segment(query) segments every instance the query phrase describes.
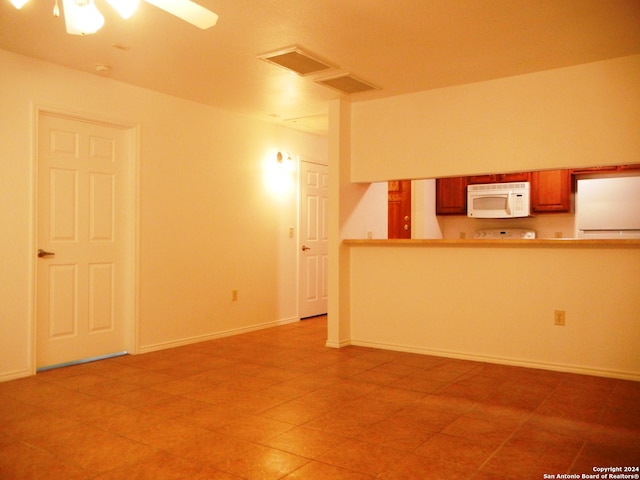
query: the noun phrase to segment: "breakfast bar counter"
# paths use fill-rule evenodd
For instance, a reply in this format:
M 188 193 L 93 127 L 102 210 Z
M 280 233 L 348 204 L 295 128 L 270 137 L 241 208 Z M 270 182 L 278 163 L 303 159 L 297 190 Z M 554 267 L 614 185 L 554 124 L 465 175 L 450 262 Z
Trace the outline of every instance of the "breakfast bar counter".
M 558 247 L 619 248 L 640 248 L 640 239 L 591 239 L 564 238 L 560 239 L 439 239 L 345 239 L 344 244 L 351 246 L 389 246 L 398 247 L 405 246 L 409 247 L 413 246 L 440 247 Z
M 640 380 L 640 239 L 566 239 L 347 239 L 342 242 L 340 251 L 348 284 L 342 299 L 348 310 L 343 310 L 345 341 L 355 345 L 481 361 Z M 557 315 L 567 316 L 561 327 L 554 321 Z

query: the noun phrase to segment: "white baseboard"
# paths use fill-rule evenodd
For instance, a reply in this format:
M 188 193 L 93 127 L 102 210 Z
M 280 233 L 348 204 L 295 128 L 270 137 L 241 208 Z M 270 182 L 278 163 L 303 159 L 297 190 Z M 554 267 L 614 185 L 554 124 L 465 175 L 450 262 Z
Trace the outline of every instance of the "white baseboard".
M 558 364 L 554 364 L 503 357 L 479 355 L 437 350 L 401 345 L 373 342 L 355 340 L 351 340 L 348 344 L 358 346 L 428 355 L 497 364 L 564 372 L 619 379 L 636 381 L 640 381 L 640 373 L 586 367 L 574 365 Z
M 347 340 L 348 341 L 342 341 L 338 342 L 330 341 L 328 340 L 325 344 L 326 347 L 335 348 L 340 348 L 352 345 L 351 341 Z
M 0 382 L 3 382 L 28 377 L 34 375 L 35 372 L 30 369 L 24 369 L 22 370 L 17 370 L 0 374 Z
M 137 354 L 141 354 L 198 343 L 241 334 L 284 325 L 300 321 L 296 316 L 288 318 L 260 324 L 217 332 L 199 336 L 190 337 L 172 341 L 142 346 L 138 346 Z

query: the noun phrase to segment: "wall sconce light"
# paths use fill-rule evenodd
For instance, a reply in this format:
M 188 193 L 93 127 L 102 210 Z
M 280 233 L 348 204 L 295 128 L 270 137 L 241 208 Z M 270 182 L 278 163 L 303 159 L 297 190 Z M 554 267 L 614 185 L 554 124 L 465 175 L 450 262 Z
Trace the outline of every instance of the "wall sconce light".
M 278 151 L 276 156 L 277 162 L 280 167 L 289 171 L 293 171 L 294 169 L 294 162 L 290 155 L 290 154 Z
M 271 151 L 264 159 L 264 164 L 265 184 L 269 192 L 280 198 L 286 198 L 294 189 L 294 181 L 295 163 L 291 155 L 283 151 L 272 152 Z

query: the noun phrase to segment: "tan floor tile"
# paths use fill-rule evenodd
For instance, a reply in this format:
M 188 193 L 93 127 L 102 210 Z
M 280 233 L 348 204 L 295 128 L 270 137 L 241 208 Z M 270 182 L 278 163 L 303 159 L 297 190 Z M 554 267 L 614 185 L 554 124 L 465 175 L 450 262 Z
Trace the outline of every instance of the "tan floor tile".
M 407 406 L 424 398 L 426 394 L 422 392 L 409 390 L 393 386 L 383 386 L 366 395 L 366 396 L 397 404 L 400 406 Z
M 442 434 L 436 434 L 420 446 L 412 453 L 429 458 L 436 463 L 454 463 L 466 467 L 477 469 L 488 459 L 498 446 L 479 440 L 474 440 Z
M 224 426 L 238 421 L 243 418 L 252 415 L 245 412 L 240 411 L 232 407 L 227 407 L 216 405 L 208 405 L 210 406 L 190 412 L 177 418 L 181 421 L 195 426 L 201 428 L 209 430 L 216 430 Z
M 263 416 L 293 424 L 300 425 L 306 423 L 327 413 L 331 408 L 329 405 L 313 406 L 303 399 L 296 399 L 291 401 L 282 403 L 261 413 Z
M 317 460 L 326 463 L 353 471 L 376 477 L 383 472 L 403 458 L 407 454 L 393 448 L 380 446 L 357 440 L 350 439 L 335 448 L 320 456 Z
M 366 429 L 356 437 L 356 439 L 369 443 L 381 446 L 394 448 L 395 449 L 409 452 L 414 450 L 425 442 L 435 434 L 433 432 L 413 427 L 410 423 L 401 423 L 393 419 L 388 418 Z
M 65 417 L 81 422 L 90 422 L 101 421 L 106 417 L 127 411 L 128 407 L 109 401 L 97 398 L 91 398 L 85 402 L 77 405 L 62 407 L 64 408 L 57 407 L 55 410 L 56 414 Z
M 145 410 L 153 414 L 167 418 L 173 418 L 185 415 L 210 406 L 208 403 L 181 396 L 173 396 L 166 401 L 161 401 L 151 405 Z
M 122 465 L 135 462 L 151 454 L 155 453 L 155 449 L 116 435 L 93 428 L 81 426 L 76 428 L 62 430 L 32 439 L 29 443 L 52 453 L 57 457 L 91 471 L 101 473 L 118 467 Z
M 196 461 L 175 456 L 165 452 L 159 452 L 147 458 L 140 462 L 122 467 L 98 476 L 95 480 L 182 480 L 186 479 L 191 480 L 239 480 L 237 477 Z
M 440 431 L 457 419 L 460 415 L 444 411 L 428 408 L 421 402 L 417 402 L 416 404 L 409 406 L 390 416 L 389 418 L 397 422 L 401 425 L 406 425 L 433 433 Z
M 243 478 L 254 480 L 274 480 L 279 479 L 308 463 L 309 459 L 276 449 L 260 445 L 253 444 L 240 452 L 231 454 L 221 462 L 217 462 L 213 465 L 222 470 Z
M 496 446 L 507 440 L 514 433 L 515 429 L 504 424 L 505 423 L 492 421 L 465 416 L 461 416 L 442 430 L 442 433 L 475 441 L 481 441 Z
M 481 468 L 481 472 L 490 473 L 496 475 L 502 475 L 507 478 L 514 478 L 525 480 L 540 480 L 546 474 L 568 473 L 570 467 L 573 461 L 573 457 L 554 455 L 545 456 L 536 454 L 522 448 L 505 446 L 499 449 Z
M 238 455 L 242 455 L 244 451 L 255 445 L 247 441 L 214 432 L 208 432 L 205 434 L 194 438 L 186 439 L 168 448 L 169 452 L 179 456 L 199 461 L 214 466 L 223 462 L 227 459 Z
M 446 383 L 435 380 L 431 380 L 414 375 L 409 375 L 393 382 L 390 386 L 423 393 L 432 393 L 442 388 Z
M 530 425 L 527 425 L 515 432 L 506 444 L 507 447 L 519 448 L 538 455 L 545 456 L 552 456 L 574 458 L 582 447 L 585 441 L 578 436 L 570 436 L 538 429 L 534 428 Z
M 168 450 L 172 447 L 187 441 L 193 440 L 203 436 L 208 433 L 208 431 L 183 422 L 179 420 L 170 419 L 166 419 L 161 422 L 154 425 L 147 429 L 132 431 L 126 434 L 127 437 L 140 443 L 148 445 L 157 449 Z
M 100 419 L 93 422 L 92 425 L 96 428 L 120 435 L 125 435 L 130 432 L 145 430 L 157 424 L 165 421 L 165 418 L 157 415 L 133 408 L 128 408 L 117 413 L 104 416 Z
M 68 461 L 63 460 L 50 453 L 25 443 L 16 443 L 4 446 L 0 450 L 0 478 L 10 480 L 40 480 L 45 478 L 49 480 L 87 480 L 95 477 L 95 472 L 83 468 Z
M 126 392 L 110 396 L 109 400 L 113 402 L 127 407 L 140 408 L 148 408 L 154 404 L 165 403 L 176 398 L 177 396 L 149 388 L 139 388 Z
M 53 412 L 40 411 L 28 416 L 22 416 L 18 419 L 10 422 L 2 423 L 2 431 L 13 443 L 17 440 L 25 440 L 47 434 L 53 433 L 57 431 L 77 427 L 80 425 L 77 421 Z
M 266 417 L 254 415 L 248 415 L 222 427 L 217 430 L 220 433 L 259 443 L 262 443 L 269 439 L 286 432 L 292 429 L 295 425 Z
M 436 462 L 429 458 L 422 456 L 413 454 L 409 454 L 381 473 L 377 478 L 381 480 L 422 480 L 426 479 L 433 480 L 468 480 L 476 472 L 472 469 L 466 468 L 458 466 L 452 463 L 446 463 Z
M 50 379 L 52 383 L 61 385 L 68 389 L 74 390 L 94 396 L 99 397 L 103 397 L 130 391 L 136 389 L 135 385 L 130 384 L 98 374 L 92 373 L 85 373 L 75 376 Z
M 476 401 L 459 397 L 455 397 L 439 394 L 435 394 L 431 395 L 428 395 L 419 400 L 416 405 L 417 405 L 425 409 L 447 413 L 453 415 L 460 415 L 465 414 L 475 408 L 478 404 Z
M 310 462 L 285 477 L 284 480 L 326 480 L 330 479 L 335 480 L 373 480 L 374 477 L 323 463 L 315 462 Z
M 308 458 L 314 459 L 332 449 L 345 442 L 347 438 L 306 427 L 302 426 L 288 430 L 288 431 L 263 442 L 267 446 L 275 448 Z

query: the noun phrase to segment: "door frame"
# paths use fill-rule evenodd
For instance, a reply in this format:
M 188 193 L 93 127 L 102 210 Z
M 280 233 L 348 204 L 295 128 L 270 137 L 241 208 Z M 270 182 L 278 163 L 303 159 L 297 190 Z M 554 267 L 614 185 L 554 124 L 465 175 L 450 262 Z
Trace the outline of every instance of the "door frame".
M 127 283 L 134 287 L 126 289 L 126 298 L 122 299 L 125 313 L 124 325 L 125 347 L 127 353 L 138 354 L 139 322 L 139 184 L 140 155 L 139 151 L 140 125 L 123 121 L 115 120 L 98 115 L 82 113 L 41 104 L 32 104 L 32 122 L 31 187 L 31 211 L 30 306 L 30 347 L 29 358 L 31 375 L 36 373 L 37 337 L 37 259 L 36 254 L 39 230 L 38 219 L 38 144 L 40 132 L 39 125 L 40 116 L 44 114 L 62 117 L 70 120 L 101 125 L 125 131 L 126 143 L 125 147 L 127 164 L 125 168 L 128 195 L 125 201 L 127 214 L 126 222 L 127 230 L 124 239 L 126 243 L 127 266 L 126 273 Z

